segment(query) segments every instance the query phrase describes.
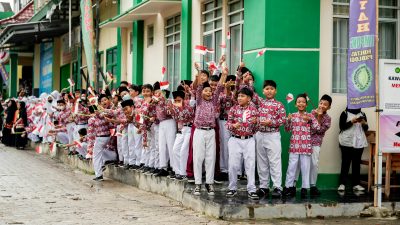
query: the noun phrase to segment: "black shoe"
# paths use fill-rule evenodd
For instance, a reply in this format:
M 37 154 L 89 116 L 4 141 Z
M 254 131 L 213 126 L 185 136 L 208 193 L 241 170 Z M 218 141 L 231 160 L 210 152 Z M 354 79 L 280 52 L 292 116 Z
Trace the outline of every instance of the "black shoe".
M 168 177 L 168 178 L 173 180 L 177 178 L 175 177 L 178 175 L 172 174 L 166 177 Z
M 187 177 L 188 183 L 195 183 L 195 181 L 194 177 L 188 177 L 190 176 Z
M 280 198 L 282 195 L 282 191 L 278 188 L 274 188 L 274 189 L 271 195 L 273 198 Z
M 257 193 L 257 195 L 261 198 L 262 198 L 269 195 L 269 189 L 265 188 L 259 188 L 256 193 Z
M 131 165 L 125 165 L 122 167 L 126 170 L 129 170 L 131 167 Z
M 102 175 L 98 177 L 96 177 L 92 180 L 97 181 L 103 181 L 103 176 Z
M 165 169 L 161 169 L 160 172 L 155 175 L 155 176 L 160 177 L 165 177 L 169 175 L 169 174 Z
M 237 192 L 236 190 L 230 190 L 226 193 L 226 197 L 231 198 L 235 196 L 236 196 Z
M 106 170 L 106 166 L 104 164 L 101 168 L 103 172 Z
M 296 194 L 296 189 L 295 187 L 291 187 L 289 188 L 285 187 L 282 194 L 284 195 L 282 196 L 289 197 L 294 197 Z
M 252 193 L 248 193 L 248 197 L 253 200 L 259 200 L 259 196 L 254 192 L 250 192 Z
M 183 176 L 181 175 L 175 175 L 175 179 L 178 180 L 182 180 L 183 178 Z
M 160 171 L 160 169 L 155 169 L 153 172 L 154 175 L 159 173 Z
M 307 189 L 303 188 L 301 190 L 301 198 L 306 198 L 307 196 Z
M 208 193 L 208 195 L 213 196 L 214 196 L 215 192 L 213 185 L 214 184 L 206 184 L 205 186 Z
M 103 164 L 106 165 L 111 165 L 115 164 L 115 161 L 113 160 L 109 160 L 111 161 L 107 161 Z
M 148 172 L 149 174 L 153 174 L 156 169 L 155 168 L 151 168 Z
M 321 193 L 316 186 L 314 186 L 310 188 L 310 195 L 313 196 L 320 196 L 321 194 Z
M 241 180 L 247 180 L 247 175 L 242 175 L 238 176 L 238 179 Z

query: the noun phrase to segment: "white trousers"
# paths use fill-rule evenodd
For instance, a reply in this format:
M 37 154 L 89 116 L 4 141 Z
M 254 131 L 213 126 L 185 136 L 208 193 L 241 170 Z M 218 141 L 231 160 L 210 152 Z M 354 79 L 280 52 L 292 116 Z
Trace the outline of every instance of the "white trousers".
M 142 152 L 142 134 L 139 134 L 137 133 L 138 129 L 133 124 L 129 124 L 128 144 L 129 152 L 129 165 L 135 165 L 139 166 L 141 164 Z
M 194 172 L 195 184 L 202 184 L 202 170 L 203 162 L 205 163 L 206 179 L 207 184 L 214 184 L 214 175 L 216 155 L 215 131 L 214 129 L 207 131 L 208 130 L 203 130 L 196 128 L 194 132 L 193 139 L 193 166 Z
M 102 171 L 102 167 L 106 161 L 113 160 L 117 159 L 116 158 L 116 154 L 114 151 L 110 151 L 106 149 L 106 147 L 110 139 L 110 137 L 96 137 L 93 150 L 93 163 L 95 172 L 95 176 L 98 177 L 103 175 Z
M 310 186 L 316 186 L 318 174 L 318 168 L 320 150 L 320 146 L 313 146 L 313 153 L 311 154 L 310 163 Z M 300 165 L 296 168 L 295 180 L 299 180 L 298 179 L 300 172 Z
M 80 138 L 80 136 L 78 132 L 80 129 L 85 128 L 87 129 L 87 124 L 83 124 L 85 125 L 76 125 L 73 133 L 73 139 L 75 140 L 79 140 Z
M 118 147 L 118 151 L 119 161 L 123 161 L 125 165 L 128 165 L 129 161 L 128 160 L 128 129 L 126 128 L 125 127 L 122 131 L 122 136 L 117 136 L 117 144 L 120 144 L 116 147 Z
M 56 136 L 58 141 L 63 144 L 68 144 L 69 142 L 69 138 L 67 133 L 65 132 L 58 132 Z
M 176 167 L 172 156 L 173 154 L 173 147 L 177 130 L 175 121 L 173 119 L 169 119 L 167 120 L 161 121 L 159 125 L 159 148 L 160 168 L 167 168 L 168 164 L 168 160 L 170 160 L 170 165 L 172 168 Z
M 253 137 L 248 139 L 242 139 L 231 137 L 228 142 L 228 147 L 230 152 L 229 155 L 229 183 L 228 190 L 237 190 L 237 174 L 241 166 L 242 159 L 244 161 L 245 169 L 247 177 L 247 189 L 248 193 L 256 191 L 255 180 L 255 163 L 256 159 L 255 152 L 255 140 Z
M 151 141 L 149 143 L 149 148 L 150 152 L 148 166 L 152 168 L 155 168 L 156 166 L 156 161 L 159 161 L 159 153 L 157 147 L 156 149 L 155 129 L 155 125 L 154 123 L 151 127 L 150 131 L 151 137 L 152 138 L 147 141 Z
M 76 147 L 76 150 L 81 156 L 86 157 L 87 153 L 87 143 L 82 143 L 82 147 Z
M 140 163 L 146 165 L 144 166 L 149 166 L 150 162 L 151 153 L 153 144 L 152 143 L 154 140 L 152 136 L 153 135 L 151 131 L 147 131 L 147 143 L 148 147 L 142 147 L 142 151 L 141 156 Z
M 227 173 L 229 169 L 229 164 L 228 166 L 229 159 L 228 142 L 230 137 L 230 133 L 229 132 L 225 126 L 226 125 L 226 121 L 224 120 L 219 120 L 219 129 L 220 149 L 220 168 L 221 172 L 226 173 Z
M 311 156 L 309 155 L 301 154 L 289 153 L 289 163 L 286 176 L 286 180 L 285 185 L 287 188 L 292 187 L 294 186 L 294 182 L 298 165 L 300 163 L 301 172 L 302 176 L 302 188 L 306 188 L 306 189 L 310 188 L 310 160 Z
M 189 151 L 189 146 L 191 130 L 191 127 L 184 126 L 180 134 L 179 132 L 176 136 L 174 145 L 173 150 L 174 161 L 177 162 L 175 168 L 173 168 L 176 174 L 185 176 L 187 175 L 186 170 Z
M 73 143 L 74 139 L 74 133 L 76 125 L 73 121 L 72 123 L 69 123 L 66 125 L 68 138 L 68 142 L 69 144 Z
M 273 187 L 281 189 L 282 183 L 282 173 L 281 154 L 282 150 L 281 145 L 281 136 L 279 132 L 268 133 L 264 132 L 258 132 L 255 137 L 256 137 L 257 166 L 260 183 L 260 188 L 269 188 L 270 184 L 270 176 L 273 184 Z

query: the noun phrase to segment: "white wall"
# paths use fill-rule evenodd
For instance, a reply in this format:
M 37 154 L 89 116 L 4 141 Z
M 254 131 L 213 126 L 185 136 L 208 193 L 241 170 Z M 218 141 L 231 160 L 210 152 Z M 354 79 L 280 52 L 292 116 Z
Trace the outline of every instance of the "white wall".
M 339 118 L 342 111 L 346 108 L 347 100 L 347 94 L 340 94 L 332 93 L 332 66 L 333 26 L 333 9 L 332 0 L 321 0 L 320 41 L 320 79 L 319 83 L 320 97 L 324 94 L 328 94 L 332 96 L 333 100 L 332 106 L 328 113 L 332 118 L 332 126 L 327 132 L 322 145 L 320 157 L 320 173 L 340 173 L 341 155 L 338 142 L 339 126 Z M 370 130 L 375 130 L 375 123 L 376 121 L 374 112 L 375 108 L 370 108 L 368 109 L 363 109 L 367 116 Z M 365 149 L 363 158 L 367 158 L 369 153 L 369 149 Z M 365 167 L 361 167 L 364 171 Z
M 130 29 L 126 29 L 126 45 L 127 49 L 126 54 L 126 58 L 124 59 L 127 61 L 122 64 L 122 67 L 126 67 L 126 75 L 125 79 L 130 83 L 132 83 L 132 53 L 130 52 L 131 38 L 130 33 L 132 32 L 132 28 L 128 28 Z
M 120 10 L 121 14 L 133 7 L 133 0 L 121 0 L 120 3 Z

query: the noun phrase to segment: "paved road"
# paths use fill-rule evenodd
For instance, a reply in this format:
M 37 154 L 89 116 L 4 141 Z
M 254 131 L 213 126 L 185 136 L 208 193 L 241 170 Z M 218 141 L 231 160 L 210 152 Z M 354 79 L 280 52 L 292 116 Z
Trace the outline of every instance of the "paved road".
M 31 224 L 35 225 L 50 224 L 105 224 L 109 225 L 124 224 L 188 224 L 192 225 L 199 224 L 280 224 L 284 225 L 321 224 L 353 224 L 357 225 L 376 224 L 399 224 L 399 220 L 332 219 L 326 220 L 305 220 L 295 221 L 291 220 L 255 221 L 238 221 L 230 222 L 213 219 L 184 208 L 177 202 L 167 198 L 140 190 L 108 179 L 99 183 L 91 181 L 91 176 L 70 168 L 43 155 L 37 155 L 32 151 L 20 151 L 0 145 L 0 224 Z

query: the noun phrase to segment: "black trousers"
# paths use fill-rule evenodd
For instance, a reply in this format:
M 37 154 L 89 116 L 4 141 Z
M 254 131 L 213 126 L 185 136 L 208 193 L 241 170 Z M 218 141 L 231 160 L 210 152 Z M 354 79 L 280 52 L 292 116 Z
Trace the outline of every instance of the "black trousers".
M 22 148 L 26 147 L 27 141 L 26 133 L 23 138 L 22 135 L 23 134 L 16 134 L 15 137 L 15 144 L 17 148 Z M 17 128 L 16 127 L 15 132 L 20 133 L 24 132 L 26 130 L 23 128 Z
M 364 148 L 357 148 L 342 146 L 340 146 L 342 154 L 341 172 L 340 177 L 340 184 L 345 184 L 348 179 L 348 174 L 350 167 L 351 164 L 352 166 L 352 185 L 355 186 L 360 184 L 360 167 L 361 159 L 363 152 Z

